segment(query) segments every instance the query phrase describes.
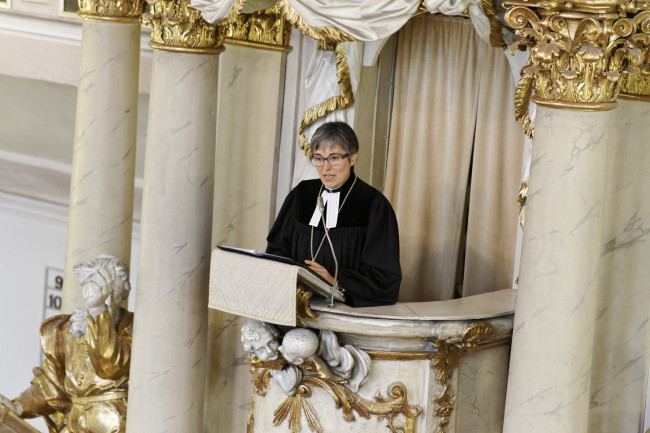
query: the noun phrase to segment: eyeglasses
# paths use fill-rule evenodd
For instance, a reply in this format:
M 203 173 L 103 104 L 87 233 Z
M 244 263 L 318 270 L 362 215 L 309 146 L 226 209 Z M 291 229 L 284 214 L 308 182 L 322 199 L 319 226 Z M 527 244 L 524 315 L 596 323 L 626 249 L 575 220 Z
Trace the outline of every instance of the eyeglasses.
M 344 160 L 349 156 L 349 153 L 342 154 L 334 153 L 327 157 L 319 156 L 321 155 L 316 155 L 311 158 L 311 161 L 314 166 L 319 167 L 323 166 L 326 161 L 332 166 L 337 166 L 342 164 Z

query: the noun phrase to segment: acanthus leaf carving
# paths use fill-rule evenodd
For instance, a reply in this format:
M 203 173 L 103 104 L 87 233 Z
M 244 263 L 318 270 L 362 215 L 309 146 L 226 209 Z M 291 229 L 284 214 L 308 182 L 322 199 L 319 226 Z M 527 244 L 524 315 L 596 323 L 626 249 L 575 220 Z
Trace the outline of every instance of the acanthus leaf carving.
M 531 55 L 530 64 L 524 68 L 519 88 L 523 90 L 519 96 L 518 119 L 524 123 L 527 115 L 521 105 L 526 102 L 524 89 L 532 83 L 534 90 L 533 101 L 541 104 L 569 108 L 591 110 L 606 110 L 616 107 L 616 99 L 624 84 L 636 79 L 646 56 L 647 48 L 647 24 L 643 17 L 645 11 L 632 18 L 626 16 L 615 6 L 598 5 L 586 6 L 575 1 L 561 3 L 533 2 L 523 7 L 520 2 L 506 0 L 505 5 L 515 5 L 508 8 L 504 18 L 506 23 L 521 39 L 511 46 L 511 50 L 527 47 Z M 637 10 L 647 6 L 636 3 L 622 10 Z

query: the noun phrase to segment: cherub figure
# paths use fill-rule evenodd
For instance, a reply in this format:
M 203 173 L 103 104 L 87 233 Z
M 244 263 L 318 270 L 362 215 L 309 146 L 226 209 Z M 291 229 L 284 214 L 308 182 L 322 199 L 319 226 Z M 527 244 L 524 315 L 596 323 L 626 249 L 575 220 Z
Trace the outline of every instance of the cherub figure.
M 254 355 L 260 360 L 266 362 L 276 360 L 279 354 L 278 350 L 280 333 L 276 327 L 270 324 L 257 320 L 249 320 L 241 329 L 241 340 L 244 350 Z

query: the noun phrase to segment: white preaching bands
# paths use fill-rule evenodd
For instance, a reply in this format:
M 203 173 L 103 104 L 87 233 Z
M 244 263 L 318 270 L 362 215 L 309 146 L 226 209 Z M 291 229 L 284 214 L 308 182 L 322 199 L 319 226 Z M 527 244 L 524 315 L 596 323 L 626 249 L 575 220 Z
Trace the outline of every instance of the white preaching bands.
M 355 173 L 354 181 L 342 202 L 339 206 L 340 196 L 340 192 L 324 189 L 322 185 L 319 191 L 319 196 L 322 195 L 324 204 L 329 203 L 326 210 L 326 225 L 327 229 L 336 227 L 338 220 L 338 214 L 347 200 L 358 178 Z M 314 227 L 317 227 L 320 221 L 321 215 L 317 204 L 309 224 L 311 226 L 310 249 L 312 257 L 311 260 L 314 261 L 320 251 L 325 239 L 325 236 L 322 237 L 318 248 L 315 255 L 313 251 L 313 237 Z

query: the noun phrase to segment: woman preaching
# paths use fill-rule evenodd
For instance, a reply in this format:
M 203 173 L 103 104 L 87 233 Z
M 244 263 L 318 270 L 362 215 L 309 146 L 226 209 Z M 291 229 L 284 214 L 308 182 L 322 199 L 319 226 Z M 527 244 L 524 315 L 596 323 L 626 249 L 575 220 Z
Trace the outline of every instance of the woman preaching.
M 318 171 L 319 179 L 302 181 L 289 193 L 267 238 L 267 253 L 283 256 L 302 262 L 330 283 L 334 285 L 335 262 L 323 228 L 321 213 L 317 202 L 320 196 L 325 205 L 324 217 L 338 262 L 338 286 L 345 294 L 347 303 L 355 307 L 386 305 L 393 304 L 397 301 L 401 279 L 401 271 L 399 261 L 399 238 L 396 218 L 390 203 L 381 193 L 358 178 L 354 171 L 359 146 L 356 135 L 350 126 L 342 122 L 329 122 L 319 127 L 312 138 L 313 155 L 311 161 Z

